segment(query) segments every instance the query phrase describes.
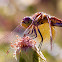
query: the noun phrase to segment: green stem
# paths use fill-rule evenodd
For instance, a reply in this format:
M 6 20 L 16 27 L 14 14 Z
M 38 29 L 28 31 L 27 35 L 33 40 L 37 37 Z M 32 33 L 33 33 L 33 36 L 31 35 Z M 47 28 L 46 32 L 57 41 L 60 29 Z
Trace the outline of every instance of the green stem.
M 21 50 L 21 52 L 19 58 L 19 62 L 39 62 L 39 58 L 37 53 L 34 49 L 30 48 L 25 49 L 27 50 Z

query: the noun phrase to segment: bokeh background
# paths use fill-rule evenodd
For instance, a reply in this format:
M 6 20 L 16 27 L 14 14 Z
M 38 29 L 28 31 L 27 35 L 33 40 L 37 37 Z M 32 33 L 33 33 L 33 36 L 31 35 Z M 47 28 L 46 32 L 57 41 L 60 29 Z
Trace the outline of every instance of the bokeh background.
M 30 16 L 37 12 L 43 12 L 48 14 L 52 16 L 56 16 L 58 18 L 62 19 L 62 0 L 0 0 L 0 62 L 17 62 L 13 57 L 12 53 L 11 53 L 8 55 L 6 55 L 6 51 L 9 49 L 9 45 L 8 38 L 10 37 L 11 39 L 12 41 L 13 37 L 11 37 L 10 34 L 20 23 L 23 18 L 23 17 L 28 16 Z M 62 62 L 62 27 L 55 27 L 56 29 L 56 34 L 54 42 L 54 47 L 52 52 L 49 48 L 47 48 L 43 49 L 43 53 L 47 60 L 47 62 Z M 10 36 L 9 37 L 8 37 L 6 36 Z M 6 41 L 3 41 L 4 40 Z

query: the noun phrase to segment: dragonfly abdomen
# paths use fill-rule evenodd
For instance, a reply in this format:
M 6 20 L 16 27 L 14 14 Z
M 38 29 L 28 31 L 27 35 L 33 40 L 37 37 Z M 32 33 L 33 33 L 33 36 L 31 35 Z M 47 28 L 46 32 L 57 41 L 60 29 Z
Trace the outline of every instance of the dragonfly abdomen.
M 62 27 L 62 20 L 59 19 L 55 17 L 51 17 L 50 19 L 51 21 L 51 25 L 54 26 L 58 26 Z

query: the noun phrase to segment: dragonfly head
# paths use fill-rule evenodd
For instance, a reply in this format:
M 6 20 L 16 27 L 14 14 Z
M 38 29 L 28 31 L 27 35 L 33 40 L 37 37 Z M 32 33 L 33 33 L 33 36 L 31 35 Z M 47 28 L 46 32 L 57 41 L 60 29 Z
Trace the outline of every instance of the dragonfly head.
M 25 17 L 24 19 L 23 17 L 22 26 L 24 26 L 26 28 L 32 23 L 32 19 L 29 17 Z

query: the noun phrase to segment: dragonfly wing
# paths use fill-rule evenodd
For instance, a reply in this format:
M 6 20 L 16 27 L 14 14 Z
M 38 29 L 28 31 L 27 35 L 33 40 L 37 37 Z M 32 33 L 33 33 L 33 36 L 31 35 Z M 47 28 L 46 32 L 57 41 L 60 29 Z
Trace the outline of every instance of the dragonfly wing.
M 20 25 L 18 25 L 12 32 L 8 33 L 5 34 L 3 38 L 0 39 L 0 42 L 6 42 L 10 43 L 12 41 L 16 38 L 16 35 L 23 36 L 23 32 L 25 31 L 25 28 Z
M 43 24 L 38 26 L 39 29 L 43 37 L 43 43 L 50 41 L 50 32 L 49 23 L 45 23 Z M 39 42 L 42 40 L 37 30 L 37 39 L 35 39 Z M 55 30 L 53 26 L 52 27 L 52 31 L 53 39 L 55 36 Z

